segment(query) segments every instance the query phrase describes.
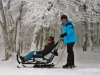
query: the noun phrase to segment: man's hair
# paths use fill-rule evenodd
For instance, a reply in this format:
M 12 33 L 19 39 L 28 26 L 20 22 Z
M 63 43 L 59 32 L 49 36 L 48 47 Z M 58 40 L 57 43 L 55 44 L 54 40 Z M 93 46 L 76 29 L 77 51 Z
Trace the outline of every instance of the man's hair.
M 64 19 L 68 20 L 68 17 L 66 15 L 62 15 L 61 18 L 61 20 Z
M 54 37 L 50 36 L 49 38 L 53 41 L 54 41 Z

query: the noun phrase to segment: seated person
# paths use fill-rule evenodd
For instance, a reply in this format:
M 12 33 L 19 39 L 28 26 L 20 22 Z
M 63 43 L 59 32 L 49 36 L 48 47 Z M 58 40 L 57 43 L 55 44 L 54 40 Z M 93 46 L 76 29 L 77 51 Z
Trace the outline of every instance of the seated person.
M 55 46 L 54 42 L 54 38 L 53 37 L 49 37 L 48 39 L 48 43 L 44 48 L 42 51 L 32 51 L 28 54 L 25 56 L 24 57 L 20 56 L 20 58 L 22 61 L 23 62 L 30 60 L 33 56 L 34 58 L 34 54 L 36 56 L 44 56 L 48 54 L 52 51 Z

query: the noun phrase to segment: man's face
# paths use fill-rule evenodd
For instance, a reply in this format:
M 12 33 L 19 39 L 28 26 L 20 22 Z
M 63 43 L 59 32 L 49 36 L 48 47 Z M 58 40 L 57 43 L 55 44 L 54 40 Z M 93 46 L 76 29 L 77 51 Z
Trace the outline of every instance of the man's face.
M 67 20 L 63 18 L 62 20 L 61 20 L 63 24 L 66 23 Z
M 49 37 L 48 42 L 49 43 L 53 42 Z

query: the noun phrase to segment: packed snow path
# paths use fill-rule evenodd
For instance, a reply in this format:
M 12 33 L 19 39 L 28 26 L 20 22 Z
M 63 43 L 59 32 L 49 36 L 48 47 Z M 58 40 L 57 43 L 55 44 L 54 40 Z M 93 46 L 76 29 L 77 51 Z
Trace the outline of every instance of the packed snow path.
M 94 51 L 88 51 L 84 52 L 80 49 L 76 48 L 74 49 L 75 55 L 75 63 L 77 66 L 76 68 L 70 69 L 64 69 L 63 70 L 62 65 L 64 65 L 66 61 L 66 49 L 63 55 L 61 60 L 60 60 L 59 64 L 58 64 L 53 68 L 19 68 L 15 67 L 17 66 L 17 61 L 15 60 L 15 56 L 8 61 L 1 61 L 0 62 L 0 75 L 100 75 L 100 52 L 98 51 L 92 52 Z M 59 50 L 59 56 L 55 57 L 53 61 L 55 64 L 56 64 L 60 57 L 63 50 Z M 0 53 L 0 60 L 1 60 L 2 56 L 3 52 L 2 54 L 2 50 Z M 33 66 L 31 65 L 26 65 L 29 66 Z

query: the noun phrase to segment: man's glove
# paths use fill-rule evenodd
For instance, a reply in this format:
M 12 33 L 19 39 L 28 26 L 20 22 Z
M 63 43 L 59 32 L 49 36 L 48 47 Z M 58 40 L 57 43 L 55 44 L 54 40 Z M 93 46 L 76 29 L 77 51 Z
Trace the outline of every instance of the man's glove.
M 60 37 L 63 38 L 65 36 L 67 36 L 67 33 L 63 33 L 65 34 L 61 34 Z

